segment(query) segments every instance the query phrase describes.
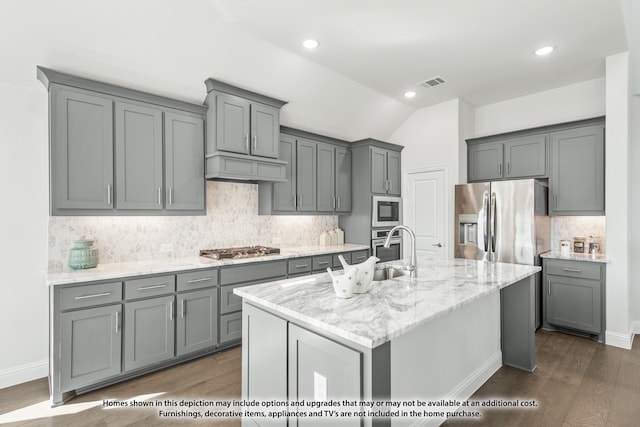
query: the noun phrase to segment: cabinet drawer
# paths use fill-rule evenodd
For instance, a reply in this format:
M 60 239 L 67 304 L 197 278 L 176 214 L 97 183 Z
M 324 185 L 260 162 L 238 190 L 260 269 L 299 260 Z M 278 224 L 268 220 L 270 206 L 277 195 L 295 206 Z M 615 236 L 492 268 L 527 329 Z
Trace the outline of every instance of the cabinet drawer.
M 177 287 L 177 291 L 193 290 L 208 287 L 214 286 L 218 284 L 218 269 L 207 269 L 199 271 L 179 274 L 176 277 Z
M 333 260 L 333 267 L 334 269 L 338 268 L 342 269 L 342 265 L 338 257 L 339 254 L 334 254 L 332 258 Z M 344 257 L 345 261 L 349 264 L 351 264 L 351 253 L 342 253 L 341 255 Z
M 548 260 L 545 265 L 547 274 L 565 276 L 589 279 L 600 280 L 601 274 L 601 263 L 574 261 Z
M 310 273 L 311 271 L 312 262 L 311 257 L 305 257 L 301 258 L 289 259 L 288 272 L 289 275 L 294 275 L 306 273 Z
M 233 312 L 235 313 L 225 314 L 220 316 L 220 344 L 240 339 L 242 336 L 242 312 Z
M 349 264 L 358 264 L 368 259 L 369 255 L 368 250 L 362 250 L 360 251 L 356 251 L 351 253 L 351 263 Z
M 259 262 L 248 264 L 224 267 L 220 268 L 220 284 L 223 285 L 260 280 L 282 278 L 286 277 L 286 260 L 279 260 L 268 262 Z
M 138 279 L 134 279 L 125 281 L 125 299 L 133 299 L 149 297 L 171 293 L 175 291 L 175 275 L 168 275 L 166 276 L 149 277 Z
M 333 255 L 322 255 L 320 256 L 314 256 L 312 259 L 312 271 L 326 271 L 327 267 L 332 267 Z
M 83 285 L 74 287 L 64 288 L 60 290 L 60 310 L 66 310 L 101 305 L 109 303 L 117 302 L 122 300 L 122 282 L 112 282 L 92 285 Z

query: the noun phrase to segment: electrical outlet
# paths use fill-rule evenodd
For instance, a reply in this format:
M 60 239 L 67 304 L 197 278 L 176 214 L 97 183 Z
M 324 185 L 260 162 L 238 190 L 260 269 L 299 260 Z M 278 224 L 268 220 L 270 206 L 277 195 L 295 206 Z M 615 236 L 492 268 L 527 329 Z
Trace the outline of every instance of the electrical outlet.
M 165 243 L 160 245 L 160 253 L 169 253 L 173 252 L 173 249 L 172 244 L 168 243 Z
M 316 372 L 314 372 L 314 401 L 327 401 L 327 378 Z

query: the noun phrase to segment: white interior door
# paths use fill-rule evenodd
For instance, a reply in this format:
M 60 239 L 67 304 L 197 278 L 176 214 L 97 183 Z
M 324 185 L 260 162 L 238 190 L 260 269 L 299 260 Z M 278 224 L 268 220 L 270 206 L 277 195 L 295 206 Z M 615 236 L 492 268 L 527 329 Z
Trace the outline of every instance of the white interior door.
M 416 250 L 418 255 L 425 254 L 439 256 L 446 256 L 447 250 L 446 245 L 448 241 L 447 219 L 448 215 L 448 196 L 446 192 L 446 173 L 444 169 L 435 169 L 411 172 L 407 173 L 407 186 L 405 194 L 405 224 L 415 231 L 416 239 Z M 405 234 L 404 246 L 406 255 L 410 244 L 409 240 Z

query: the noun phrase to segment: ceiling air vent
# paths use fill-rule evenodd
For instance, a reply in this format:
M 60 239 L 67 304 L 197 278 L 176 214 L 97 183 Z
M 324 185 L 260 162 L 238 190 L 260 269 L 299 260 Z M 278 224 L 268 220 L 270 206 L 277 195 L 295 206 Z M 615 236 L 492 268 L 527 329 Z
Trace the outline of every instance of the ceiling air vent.
M 418 83 L 420 85 L 427 88 L 433 87 L 442 84 L 446 82 L 441 78 L 442 77 L 436 76 L 434 77 L 433 77 Z

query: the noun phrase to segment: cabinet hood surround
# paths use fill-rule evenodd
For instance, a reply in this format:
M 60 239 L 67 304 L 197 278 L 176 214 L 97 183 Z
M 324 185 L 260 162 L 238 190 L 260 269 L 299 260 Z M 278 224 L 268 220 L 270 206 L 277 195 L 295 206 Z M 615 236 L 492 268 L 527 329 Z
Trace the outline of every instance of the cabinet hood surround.
M 205 163 L 205 179 L 210 180 L 218 180 L 242 183 L 273 182 L 286 182 L 286 161 L 278 159 L 279 135 L 279 110 L 286 102 L 231 85 L 221 81 L 210 78 L 205 81 L 207 95 L 204 103 L 208 106 L 207 119 Z

